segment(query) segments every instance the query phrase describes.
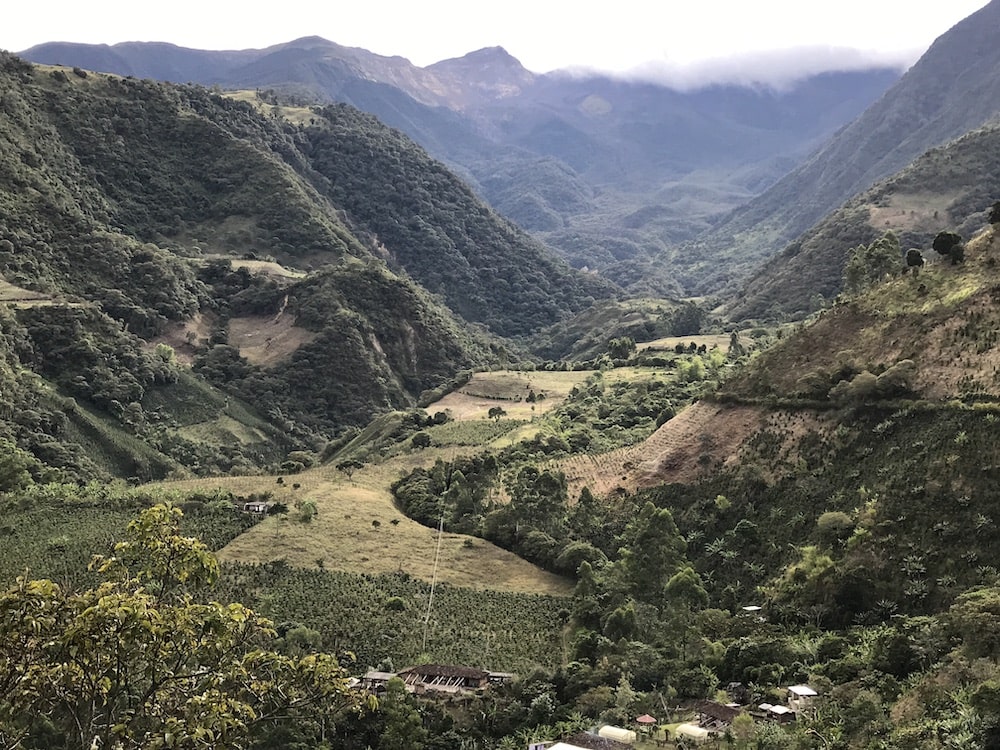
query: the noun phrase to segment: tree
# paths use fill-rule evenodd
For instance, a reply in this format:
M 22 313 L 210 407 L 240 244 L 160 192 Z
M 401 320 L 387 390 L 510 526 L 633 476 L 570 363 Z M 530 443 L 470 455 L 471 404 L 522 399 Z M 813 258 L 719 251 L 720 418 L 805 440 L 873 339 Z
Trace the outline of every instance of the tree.
M 609 341 L 607 350 L 610 357 L 614 359 L 628 359 L 636 350 L 636 343 L 631 337 L 627 337 L 614 338 Z
M 503 408 L 498 406 L 493 406 L 488 411 L 488 417 L 495 420 L 497 423 L 503 417 L 507 414 Z
M 918 272 L 920 267 L 922 267 L 925 263 L 922 253 L 916 248 L 910 248 L 905 255 L 905 260 L 907 268 L 912 269 L 915 276 Z
M 674 336 L 685 336 L 699 334 L 707 316 L 706 312 L 693 302 L 685 302 L 675 309 L 671 317 L 669 326 L 670 334 Z
M 991 208 L 988 216 L 988 220 L 990 224 L 996 224 L 1000 223 L 1000 201 L 998 201 L 993 204 Z
M 898 272 L 900 268 L 901 252 L 899 241 L 895 233 L 889 231 L 868 246 L 861 245 L 852 250 L 844 271 L 844 286 L 849 294 L 858 294 L 873 285 L 882 282 L 886 277 Z
M 732 359 L 737 359 L 746 353 L 746 349 L 740 339 L 738 331 L 734 330 L 731 333 L 728 349 L 728 356 Z
M 638 515 L 628 526 L 623 536 L 626 546 L 622 549 L 616 568 L 628 593 L 641 601 L 657 604 L 662 603 L 668 581 L 686 560 L 686 545 L 669 510 L 656 508 L 651 502 L 647 502 Z
M 933 249 L 939 254 L 946 257 L 950 257 L 953 265 L 964 261 L 964 247 L 962 238 L 959 234 L 948 231 L 943 231 L 937 234 L 932 245 Z
M 421 449 L 429 447 L 432 441 L 430 435 L 424 431 L 416 432 L 411 439 L 411 444 L 414 448 Z
M 682 653 L 682 658 L 686 658 L 687 654 L 688 636 L 693 612 L 705 608 L 709 602 L 708 594 L 702 585 L 701 579 L 691 566 L 685 566 L 670 578 L 666 585 L 666 596 L 669 601 L 673 616 L 681 633 Z
M 427 732 L 422 725 L 421 717 L 405 689 L 403 680 L 394 676 L 386 683 L 386 694 L 380 707 L 380 713 L 383 723 L 379 746 L 396 750 L 421 750 L 427 738 Z
M 12 441 L 5 439 L 0 439 L 0 491 L 5 492 L 21 489 L 33 482 L 29 470 L 38 467 L 38 461 L 31 455 L 17 447 Z
M 364 466 L 363 463 L 355 459 L 348 459 L 337 464 L 336 468 L 343 473 L 350 479 L 354 471 Z
M 104 578 L 95 588 L 72 594 L 51 581 L 22 578 L 0 598 L 0 733 L 1 747 L 19 747 L 44 725 L 48 747 L 161 748 L 246 747 L 254 735 L 307 716 L 331 718 L 361 706 L 361 695 L 348 689 L 346 673 L 334 657 L 327 654 L 283 655 L 267 647 L 276 634 L 270 622 L 242 605 L 196 601 L 194 592 L 215 582 L 219 570 L 217 560 L 199 540 L 178 534 L 180 509 L 160 505 L 146 510 L 128 526 L 127 539 L 115 546 L 113 556 L 95 558 L 91 568 Z

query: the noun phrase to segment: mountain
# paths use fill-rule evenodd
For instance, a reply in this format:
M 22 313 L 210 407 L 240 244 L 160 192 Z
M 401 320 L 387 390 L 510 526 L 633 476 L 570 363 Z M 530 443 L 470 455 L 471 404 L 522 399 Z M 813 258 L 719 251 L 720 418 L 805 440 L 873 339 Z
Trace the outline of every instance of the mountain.
M 384 410 L 413 406 L 421 393 L 451 381 L 463 369 L 512 357 L 512 345 L 496 337 L 539 330 L 613 292 L 609 285 L 572 269 L 476 198 L 462 182 L 405 137 L 345 104 L 312 111 L 262 109 L 203 89 L 30 64 L 5 53 L 0 60 L 5 116 L 0 127 L 0 291 L 3 297 L 2 378 L 10 409 L 0 416 L 0 433 L 44 464 L 73 478 L 112 474 L 145 478 L 190 471 L 209 473 L 272 464 L 294 448 L 309 447 Z
M 1000 21 L 1000 2 L 993 1 L 939 37 L 913 67 L 864 113 L 840 131 L 807 160 L 760 195 L 746 203 L 695 243 L 690 251 L 703 257 L 706 265 L 745 270 L 781 249 L 828 213 L 881 178 L 902 169 L 928 149 L 943 144 L 987 123 L 1000 113 L 1000 54 L 995 43 L 995 31 Z M 721 274 L 708 272 L 698 288 L 704 291 L 718 289 Z
M 808 682 L 820 695 L 791 723 L 736 717 L 735 740 L 770 747 L 996 747 L 1000 736 L 1000 565 L 997 422 L 1000 418 L 1000 227 L 983 227 L 979 202 L 992 188 L 997 128 L 985 127 L 928 154 L 854 207 L 872 230 L 895 221 L 917 236 L 944 218 L 968 232 L 963 263 L 933 257 L 917 271 L 889 276 L 872 251 L 863 284 L 802 324 L 673 342 L 637 352 L 629 335 L 701 313 L 648 303 L 588 305 L 587 296 L 611 290 L 555 261 L 406 139 L 346 105 L 307 109 L 220 96 L 202 89 L 33 65 L 0 54 L 0 392 L 1 575 L 11 582 L 27 567 L 60 583 L 20 580 L 3 595 L 7 612 L 51 612 L 42 649 L 31 617 L 6 617 L 0 636 L 7 662 L 49 672 L 0 696 L 0 731 L 13 746 L 76 747 L 78 695 L 131 721 L 135 680 L 115 706 L 94 670 L 65 668 L 78 654 L 80 618 L 63 618 L 64 604 L 86 600 L 93 634 L 135 618 L 130 607 L 105 608 L 84 565 L 94 551 L 107 555 L 134 511 L 165 499 L 184 505 L 185 523 L 156 540 L 148 514 L 112 554 L 127 563 L 151 549 L 195 549 L 188 534 L 206 532 L 222 553 L 220 598 L 250 604 L 277 624 L 261 642 L 294 653 L 315 648 L 358 654 L 357 670 L 426 660 L 522 671 L 510 687 L 486 688 L 453 714 L 454 696 L 415 704 L 390 692 L 376 712 L 268 729 L 256 744 L 396 748 L 404 722 L 442 745 L 473 737 L 498 746 L 514 735 L 556 737 L 602 720 L 624 725 L 641 712 L 690 700 L 710 711 L 723 686 L 739 687 L 747 714 Z M 518 352 L 485 328 L 529 333 L 553 318 L 549 346 L 588 357 L 599 352 L 584 334 L 599 327 L 622 337 L 600 355 L 599 371 L 492 370 Z M 155 614 L 157 586 L 126 578 L 118 600 Z M 189 473 L 246 475 L 126 489 L 109 478 L 177 478 Z M 97 673 L 124 652 L 114 638 L 85 646 Z M 257 520 L 232 509 L 249 496 L 275 499 L 274 514 Z M 487 540 L 578 580 L 575 586 L 514 561 Z M 442 418 L 417 410 L 380 415 L 362 430 L 334 432 L 419 398 Z M 152 737 L 150 724 L 102 722 L 108 736 Z M 163 581 L 187 606 L 200 607 L 176 581 Z M 37 687 L 62 691 L 39 709 Z
M 903 251 L 916 247 L 928 258 L 937 257 L 931 248 L 935 236 L 942 231 L 956 231 L 967 240 L 988 222 L 989 209 L 1000 195 L 997 156 L 1000 151 L 1000 125 L 990 125 L 976 129 L 952 142 L 929 150 L 905 169 L 876 184 L 828 215 L 755 272 L 727 311 L 735 320 L 802 317 L 842 291 L 845 262 L 856 246 L 869 243 L 889 230 L 897 234 Z
M 695 255 L 675 251 L 678 244 L 708 230 L 714 221 L 775 182 L 832 133 L 859 113 L 897 79 L 898 71 L 885 69 L 816 75 L 781 89 L 721 85 L 683 92 L 653 83 L 559 73 L 536 76 L 501 48 L 489 48 L 419 69 L 400 57 L 385 57 L 311 37 L 259 50 L 211 52 L 131 44 L 106 47 L 58 43 L 37 46 L 22 53 L 32 61 L 82 66 L 128 75 L 235 88 L 271 90 L 282 101 L 346 102 L 401 130 L 462 175 L 493 206 L 547 242 L 578 268 L 596 269 L 620 284 L 643 278 L 641 290 L 680 293 L 714 270 L 701 267 Z

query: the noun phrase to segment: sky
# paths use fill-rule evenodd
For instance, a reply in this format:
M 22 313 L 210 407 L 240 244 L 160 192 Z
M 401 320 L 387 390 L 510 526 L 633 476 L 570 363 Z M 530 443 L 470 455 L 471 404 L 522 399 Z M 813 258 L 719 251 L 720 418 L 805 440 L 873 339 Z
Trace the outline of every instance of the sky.
M 557 69 L 575 68 L 678 81 L 735 80 L 753 76 L 776 79 L 834 69 L 854 69 L 876 63 L 908 68 L 939 35 L 986 4 L 986 0 L 915 2 L 911 0 L 704 0 L 505 0 L 488 4 L 465 0 L 335 0 L 322 3 L 293 0 L 265 4 L 248 0 L 175 0 L 153 4 L 114 0 L 37 0 L 15 3 L 0 26 L 0 48 L 16 52 L 49 40 L 111 44 L 127 41 L 161 41 L 205 50 L 261 48 L 310 35 L 384 55 L 401 55 L 420 67 L 488 46 L 502 46 L 530 70 L 541 73 Z

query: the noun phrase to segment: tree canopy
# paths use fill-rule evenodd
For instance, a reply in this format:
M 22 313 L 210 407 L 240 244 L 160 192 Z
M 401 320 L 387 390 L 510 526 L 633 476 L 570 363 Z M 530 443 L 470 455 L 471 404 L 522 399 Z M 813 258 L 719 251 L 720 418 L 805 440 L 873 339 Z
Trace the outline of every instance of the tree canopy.
M 0 600 L 0 747 L 247 748 L 254 736 L 296 719 L 331 719 L 362 707 L 362 694 L 348 690 L 345 670 L 331 654 L 284 655 L 268 648 L 276 634 L 269 621 L 242 605 L 198 600 L 195 593 L 217 580 L 218 564 L 203 542 L 179 534 L 180 509 L 161 505 L 147 509 L 129 525 L 126 540 L 115 545 L 112 556 L 95 558 L 91 568 L 103 578 L 93 589 L 69 592 L 50 580 L 19 578 Z

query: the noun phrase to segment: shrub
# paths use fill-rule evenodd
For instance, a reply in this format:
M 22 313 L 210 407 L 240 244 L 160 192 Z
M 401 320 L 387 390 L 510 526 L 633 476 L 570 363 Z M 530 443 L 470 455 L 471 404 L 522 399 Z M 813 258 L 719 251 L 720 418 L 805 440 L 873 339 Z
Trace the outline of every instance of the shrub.
M 821 541 L 828 545 L 845 540 L 853 532 L 854 523 L 848 514 L 838 511 L 830 511 L 824 513 L 817 519 L 816 528 Z

